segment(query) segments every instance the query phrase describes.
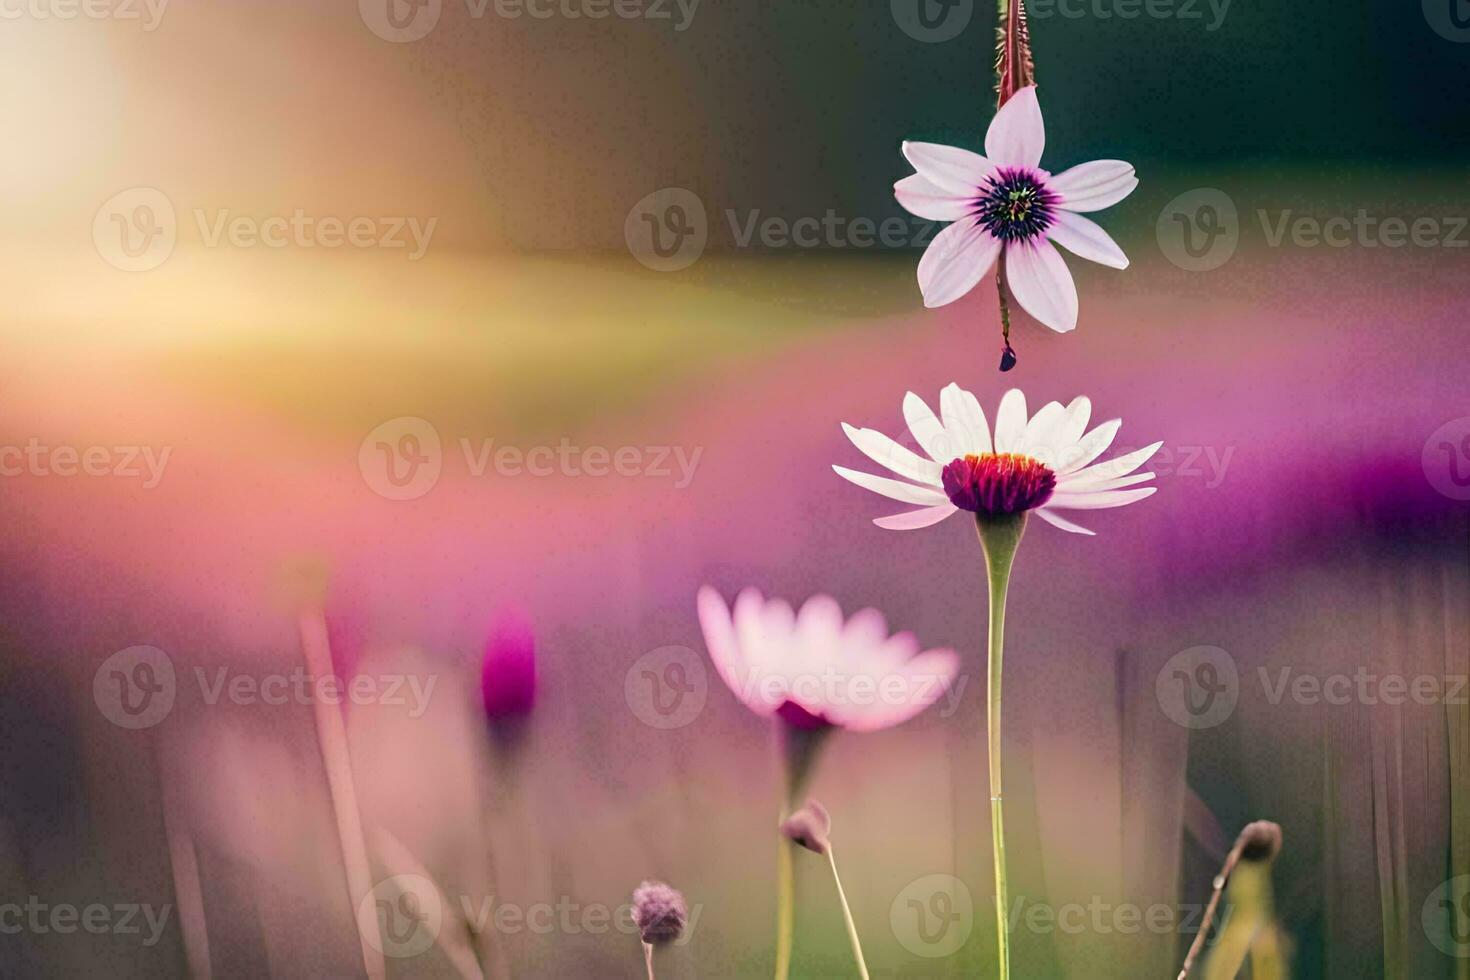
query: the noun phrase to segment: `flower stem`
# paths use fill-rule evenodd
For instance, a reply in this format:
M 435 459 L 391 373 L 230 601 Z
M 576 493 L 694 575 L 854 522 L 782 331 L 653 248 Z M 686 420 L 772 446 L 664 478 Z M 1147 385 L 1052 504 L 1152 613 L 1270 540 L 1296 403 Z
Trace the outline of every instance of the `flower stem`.
M 648 980 L 655 980 L 653 961 L 654 948 L 651 943 L 645 942 L 643 944 L 644 949 Z
M 778 835 L 777 896 L 777 942 L 775 972 L 775 980 L 786 980 L 789 974 L 794 930 L 794 875 L 793 844 L 785 838 Z M 780 819 L 786 819 L 784 807 Z
M 1013 559 L 1026 525 L 1026 513 L 1016 515 L 977 516 L 977 529 L 986 558 L 989 589 L 989 606 L 987 712 L 989 786 L 991 799 L 992 835 L 999 971 L 997 980 L 1010 980 L 1009 938 L 1007 929 L 1008 885 L 1004 842 L 1001 721 L 1005 605 Z
M 850 941 L 857 964 L 861 980 L 869 980 L 869 975 L 865 962 L 856 928 L 844 890 L 839 877 L 835 860 L 835 853 L 829 843 L 827 853 Z

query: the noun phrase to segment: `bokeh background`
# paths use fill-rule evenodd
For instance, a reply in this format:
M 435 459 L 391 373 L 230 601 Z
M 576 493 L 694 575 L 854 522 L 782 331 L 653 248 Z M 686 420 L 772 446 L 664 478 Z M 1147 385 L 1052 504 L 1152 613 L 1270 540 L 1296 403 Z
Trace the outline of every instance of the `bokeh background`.
M 1012 382 L 1039 403 L 1087 392 L 1129 448 L 1164 439 L 1155 498 L 1095 517 L 1096 539 L 1028 530 L 1012 587 L 1005 723 L 1018 978 L 1173 977 L 1235 830 L 1260 816 L 1283 824 L 1275 907 L 1297 977 L 1470 978 L 1470 668 L 1470 404 L 1465 387 L 1470 28 L 1459 0 L 1343 5 L 1103 1 L 1035 5 L 1032 27 L 1051 169 L 1106 156 L 1135 162 L 1141 188 L 1099 218 L 1134 260 L 1125 273 L 1072 261 L 1082 298 L 1080 329 L 1063 338 L 1018 319 L 1019 368 L 1001 377 L 993 285 L 939 311 L 923 311 L 913 279 L 922 222 L 885 244 L 854 229 L 904 217 L 890 197 L 904 137 L 979 146 L 993 106 L 989 7 L 889 2 L 467 4 L 210 2 L 86 6 L 37 0 L 0 9 L 0 257 L 0 465 L 0 906 L 107 907 L 106 923 L 65 931 L 0 908 L 0 972 L 7 976 L 351 976 L 365 970 L 330 761 L 347 757 L 370 879 L 431 878 L 446 900 L 437 944 L 382 960 L 390 976 L 642 976 L 638 938 L 609 924 L 643 877 L 675 882 L 699 912 L 689 942 L 661 956 L 660 976 L 759 977 L 771 969 L 778 777 L 771 735 L 708 671 L 692 602 L 699 585 L 836 596 L 966 657 L 957 696 L 897 731 L 833 739 L 812 789 L 833 812 L 847 890 L 875 977 L 988 976 L 993 952 L 983 710 L 983 566 L 963 521 L 899 535 L 868 523 L 891 507 L 830 473 L 861 462 L 838 421 L 901 433 L 900 399 L 959 380 L 990 410 Z M 512 740 L 487 725 L 479 704 L 482 657 L 496 617 L 509 608 L 535 624 L 539 681 L 535 710 Z M 817 861 L 800 862 L 796 976 L 854 975 L 829 877 Z M 264 704 L 248 685 L 323 664 L 346 680 L 402 678 L 404 703 Z M 172 705 L 142 728 L 119 725 L 108 659 L 139 645 L 164 651 Z M 634 475 L 476 470 L 489 449 L 639 450 Z M 549 929 L 504 925 L 473 937 L 459 913 L 485 903 L 558 910 Z M 1209 658 L 1224 686 L 1201 714 L 1183 706 L 1179 655 Z M 313 223 L 281 248 L 250 242 L 249 228 L 299 212 Z M 831 217 L 812 246 L 744 228 Z M 1375 680 L 1334 705 L 1309 686 L 1364 671 Z M 1429 698 L 1383 698 L 1387 677 L 1439 682 Z M 321 220 L 363 224 L 366 245 L 328 245 Z M 644 214 L 684 244 L 655 254 Z M 99 446 L 91 474 L 64 461 Z

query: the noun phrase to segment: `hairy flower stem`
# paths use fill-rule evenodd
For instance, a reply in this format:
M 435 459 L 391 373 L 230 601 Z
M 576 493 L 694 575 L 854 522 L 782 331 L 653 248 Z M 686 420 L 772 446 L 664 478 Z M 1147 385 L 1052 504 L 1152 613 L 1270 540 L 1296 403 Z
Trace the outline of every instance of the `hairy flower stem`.
M 999 516 L 977 515 L 977 530 L 986 559 L 989 594 L 987 720 L 992 829 L 992 848 L 996 890 L 995 899 L 997 929 L 999 980 L 1010 980 L 1009 938 L 1007 929 L 1008 885 L 1004 842 L 1001 721 L 1005 605 L 1013 559 L 1025 528 L 1027 516 L 1023 513 Z
M 849 938 L 857 964 L 861 980 L 869 980 L 869 976 L 858 935 L 837 869 L 834 850 L 828 845 L 827 854 L 841 906 Z
M 653 962 L 654 947 L 651 943 L 645 942 L 643 944 L 644 949 L 648 980 L 655 980 L 655 976 Z

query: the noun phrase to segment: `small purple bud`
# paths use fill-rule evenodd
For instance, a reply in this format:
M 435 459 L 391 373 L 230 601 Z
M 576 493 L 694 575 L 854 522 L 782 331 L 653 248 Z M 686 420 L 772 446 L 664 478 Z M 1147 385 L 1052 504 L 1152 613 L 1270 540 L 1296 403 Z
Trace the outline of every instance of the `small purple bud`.
M 806 805 L 794 812 L 782 824 L 780 829 L 783 835 L 795 843 L 820 855 L 825 855 L 829 851 L 831 824 L 830 817 L 824 806 L 814 799 L 809 799 Z
M 1000 372 L 1008 372 L 1017 364 L 1017 357 L 1014 350 L 1008 341 L 1004 344 L 999 367 Z
M 644 943 L 659 945 L 675 941 L 682 935 L 688 916 L 685 900 L 681 893 L 663 882 L 646 880 L 633 893 L 633 917 Z
M 507 721 L 529 715 L 534 706 L 537 678 L 534 634 L 528 618 L 518 610 L 510 610 L 500 613 L 485 648 L 482 672 L 482 694 L 484 710 L 491 722 Z

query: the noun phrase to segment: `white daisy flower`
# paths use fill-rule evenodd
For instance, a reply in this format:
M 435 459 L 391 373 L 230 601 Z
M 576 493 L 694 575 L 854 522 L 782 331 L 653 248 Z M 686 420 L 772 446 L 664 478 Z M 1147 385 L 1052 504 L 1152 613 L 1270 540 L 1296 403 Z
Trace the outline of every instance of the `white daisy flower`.
M 1121 160 L 1086 162 L 1055 175 L 1039 167 L 1046 136 L 1034 85 L 1019 89 L 996 113 L 985 137 L 985 156 L 964 149 L 923 142 L 904 142 L 901 151 L 917 172 L 895 183 L 895 197 L 906 210 L 925 219 L 954 222 L 934 237 L 919 262 L 918 279 L 926 307 L 940 307 L 963 297 L 988 273 L 1003 252 L 1009 288 L 1022 307 L 1038 321 L 1058 332 L 1072 331 L 1077 323 L 1078 299 L 1072 275 L 1052 241 L 1083 258 L 1120 270 L 1129 265 L 1126 255 L 1103 229 L 1079 213 L 1097 211 L 1122 201 L 1139 184 L 1132 165 Z
M 874 521 L 881 527 L 900 530 L 927 527 L 962 509 L 987 517 L 1032 512 L 1058 528 L 1076 533 L 1095 534 L 1061 516 L 1058 511 L 1091 510 L 1122 506 L 1150 496 L 1158 488 L 1133 486 L 1153 480 L 1153 473 L 1134 474 L 1162 445 L 1162 441 L 1104 462 L 1093 462 L 1110 447 L 1122 421 L 1111 419 L 1086 432 L 1092 409 L 1090 399 L 1081 395 L 1066 406 L 1050 401 L 1028 419 L 1025 396 L 1018 388 L 1006 392 L 999 405 L 993 435 L 976 397 L 953 382 L 940 392 L 940 417 L 915 393 L 907 394 L 902 407 L 911 434 L 926 456 L 920 456 L 879 431 L 843 425 L 843 429 L 859 451 L 904 479 L 894 479 L 834 466 L 840 477 L 889 498 L 921 507 Z
M 797 613 L 784 599 L 766 599 L 753 587 L 741 591 L 731 610 L 717 591 L 706 585 L 698 594 L 698 613 L 710 656 L 720 676 L 740 700 L 757 715 L 778 720 L 795 729 L 873 731 L 892 727 L 917 715 L 943 695 L 958 673 L 959 657 L 949 649 L 920 650 L 919 642 L 908 631 L 890 635 L 883 614 L 869 607 L 845 619 L 838 602 L 829 595 L 811 596 Z

